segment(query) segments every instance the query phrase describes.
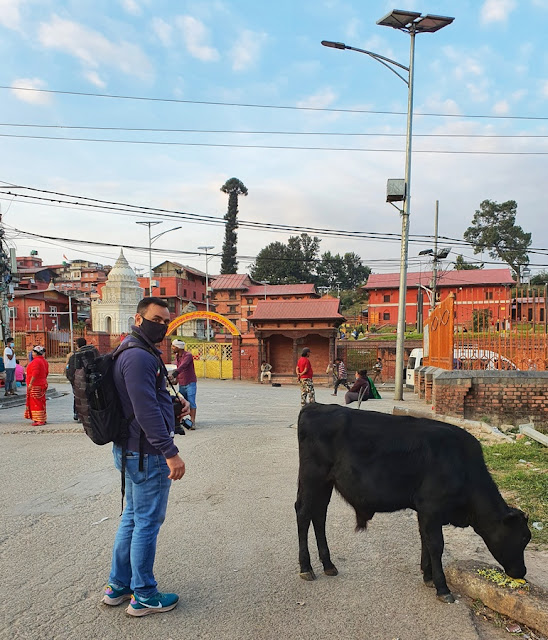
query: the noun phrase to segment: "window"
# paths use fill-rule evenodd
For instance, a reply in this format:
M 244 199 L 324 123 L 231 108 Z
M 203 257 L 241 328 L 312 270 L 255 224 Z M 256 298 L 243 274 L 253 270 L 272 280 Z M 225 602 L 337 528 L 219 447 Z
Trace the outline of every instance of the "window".
M 166 300 L 166 301 L 168 305 L 168 309 L 170 312 L 171 313 L 175 313 L 176 311 L 176 301 L 174 298 L 170 298 Z
M 236 291 L 230 291 L 229 294 L 229 299 L 232 300 L 236 300 L 237 298 Z
M 383 297 L 383 302 L 388 303 L 386 302 L 390 302 L 390 294 L 384 294 Z
M 161 296 L 165 296 L 166 294 L 166 289 L 165 287 L 161 287 L 160 290 L 160 294 Z
M 250 317 L 252 315 L 253 311 L 250 309 L 248 309 L 247 312 L 247 317 Z
M 206 300 L 205 299 L 205 293 L 203 293 L 201 294 L 202 298 L 202 301 Z
M 9 307 L 9 318 L 12 319 L 17 318 L 17 308 L 15 307 Z
M 493 300 L 493 291 L 486 291 L 485 294 L 485 299 L 488 300 Z
M 144 293 L 145 297 L 149 297 L 150 293 L 150 289 L 148 287 L 144 289 Z
M 57 306 L 50 306 L 49 309 L 50 315 L 56 316 L 58 311 Z
M 39 306 L 29 306 L 28 309 L 28 313 L 29 317 L 37 317 L 39 316 L 40 308 Z
M 383 320 L 388 321 L 390 321 L 390 312 L 384 312 L 383 315 Z
M 186 297 L 187 297 L 187 289 L 184 289 L 183 292 L 183 296 Z
M 228 308 L 228 313 L 237 313 L 237 306 L 235 305 L 229 305 Z
M 254 300 L 255 299 L 247 297 L 249 298 L 246 298 L 247 303 L 248 305 L 252 305 L 254 301 Z
M 193 291 L 193 299 L 196 299 L 197 298 L 196 293 L 196 291 Z

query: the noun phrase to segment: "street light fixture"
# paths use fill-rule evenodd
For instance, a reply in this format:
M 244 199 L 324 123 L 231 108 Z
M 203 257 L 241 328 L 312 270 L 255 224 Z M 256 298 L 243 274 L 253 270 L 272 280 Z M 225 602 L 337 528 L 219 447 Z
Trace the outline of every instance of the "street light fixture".
M 161 236 L 169 232 L 183 228 L 179 226 L 162 232 L 154 236 L 151 236 L 151 227 L 162 223 L 162 221 L 137 221 L 136 224 L 148 226 L 148 238 L 149 260 L 149 296 L 152 296 L 152 243 L 156 240 Z
M 209 312 L 209 289 L 208 266 L 208 261 L 214 256 L 208 256 L 208 251 L 214 248 L 214 246 L 201 246 L 197 249 L 205 251 L 206 263 L 206 271 L 205 269 L 206 277 L 206 312 Z M 210 321 L 209 316 L 206 319 L 206 341 L 209 342 L 210 340 Z
M 268 299 L 267 298 L 267 285 L 270 284 L 270 281 L 266 281 L 267 280 L 263 281 L 259 281 L 264 285 L 264 300 Z
M 405 189 L 403 202 L 402 219 L 400 273 L 396 353 L 395 390 L 394 400 L 403 400 L 403 380 L 404 358 L 405 324 L 408 252 L 410 203 L 411 197 L 411 165 L 414 71 L 415 37 L 416 33 L 432 33 L 452 23 L 455 18 L 428 14 L 423 16 L 418 12 L 394 10 L 376 22 L 382 26 L 387 26 L 407 33 L 411 36 L 410 47 L 410 59 L 408 67 L 374 52 L 352 47 L 339 42 L 322 41 L 322 45 L 333 48 L 353 50 L 368 55 L 397 75 L 408 87 L 407 127 L 406 134 Z M 402 69 L 407 72 L 405 76 L 398 72 L 396 68 Z

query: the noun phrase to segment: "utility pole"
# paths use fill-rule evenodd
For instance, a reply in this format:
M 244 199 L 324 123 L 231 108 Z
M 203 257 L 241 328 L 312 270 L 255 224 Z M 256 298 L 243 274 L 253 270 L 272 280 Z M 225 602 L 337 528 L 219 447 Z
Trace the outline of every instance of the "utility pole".
M 431 310 L 434 311 L 436 304 L 436 295 L 437 277 L 438 255 L 438 224 L 439 206 L 439 202 L 440 201 L 436 200 L 435 211 L 435 218 L 434 241 L 433 268 L 432 271 L 432 289 Z
M 5 234 L 2 222 L 2 215 L 0 209 L 0 338 L 5 342 L 10 333 L 9 320 L 8 298 L 7 296 L 11 279 L 11 272 L 9 252 L 4 241 Z

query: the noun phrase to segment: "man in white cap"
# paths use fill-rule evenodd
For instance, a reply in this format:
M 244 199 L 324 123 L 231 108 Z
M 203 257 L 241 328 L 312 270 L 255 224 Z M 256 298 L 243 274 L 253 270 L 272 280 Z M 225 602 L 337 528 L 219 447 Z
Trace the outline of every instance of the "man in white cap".
M 197 406 L 196 403 L 197 379 L 194 366 L 194 360 L 192 354 L 185 349 L 186 345 L 184 341 L 177 339 L 172 342 L 172 349 L 176 358 L 176 369 L 171 372 L 170 377 L 173 382 L 179 383 L 179 391 L 190 404 L 190 417 L 192 424 L 189 429 L 194 430 Z

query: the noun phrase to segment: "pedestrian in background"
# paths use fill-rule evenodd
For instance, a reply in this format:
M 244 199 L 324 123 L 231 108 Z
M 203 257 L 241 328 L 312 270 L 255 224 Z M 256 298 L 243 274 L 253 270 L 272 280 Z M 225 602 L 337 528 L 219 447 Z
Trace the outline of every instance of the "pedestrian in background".
M 271 383 L 272 369 L 272 365 L 271 365 L 264 360 L 263 360 L 261 364 L 260 383 L 262 384 L 264 379 L 267 379 L 269 383 L 270 381 Z
M 375 383 L 379 381 L 382 384 L 384 384 L 382 376 L 383 365 L 382 358 L 378 357 L 376 362 L 373 367 L 373 377 L 372 379 Z
M 14 342 L 12 338 L 9 338 L 3 353 L 3 360 L 5 371 L 5 396 L 12 395 L 17 395 L 15 390 L 16 386 L 15 375 L 16 363 L 16 359 L 14 347 Z
M 186 342 L 177 339 L 172 342 L 172 349 L 175 355 L 176 363 L 175 361 L 176 369 L 170 372 L 170 380 L 179 384 L 179 391 L 190 404 L 190 417 L 191 423 L 187 428 L 191 430 L 195 430 L 195 425 L 197 406 L 196 402 L 197 384 L 197 378 L 194 365 L 194 359 L 191 353 L 186 350 Z
M 345 395 L 345 404 L 349 404 L 358 400 L 361 392 L 362 396 L 362 401 L 368 400 L 370 395 L 370 386 L 367 374 L 367 370 L 363 369 L 356 372 L 355 375 L 355 383 Z
M 348 377 L 347 370 L 345 365 L 341 358 L 336 358 L 334 368 L 334 373 L 336 373 L 336 380 L 335 382 L 333 396 L 336 396 L 338 388 L 341 385 L 347 388 L 347 390 L 350 390 L 350 386 L 347 379 Z
M 45 347 L 38 345 L 33 347 L 33 358 L 27 367 L 27 388 L 26 405 L 24 417 L 33 421 L 31 426 L 41 426 L 45 424 L 47 419 L 46 406 L 46 392 L 48 387 L 47 378 L 49 371 L 49 366 L 45 356 Z
M 311 403 L 315 402 L 315 393 L 313 381 L 313 370 L 309 358 L 311 351 L 309 348 L 304 348 L 302 354 L 297 363 L 296 371 L 301 388 L 301 406 L 304 407 L 307 403 Z

